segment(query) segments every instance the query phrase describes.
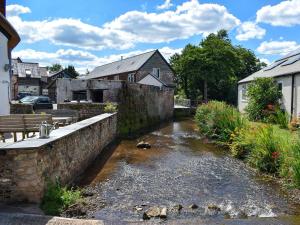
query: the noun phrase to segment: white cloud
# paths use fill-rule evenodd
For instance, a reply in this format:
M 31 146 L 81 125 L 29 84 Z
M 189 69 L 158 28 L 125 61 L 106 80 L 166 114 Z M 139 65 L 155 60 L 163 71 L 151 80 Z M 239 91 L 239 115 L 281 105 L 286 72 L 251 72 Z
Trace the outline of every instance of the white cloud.
M 157 8 L 157 9 L 162 10 L 171 8 L 173 5 L 171 2 L 171 0 L 165 0 L 165 1 L 162 5 L 158 5 Z
M 300 47 L 295 41 L 268 41 L 270 42 L 265 41 L 260 44 L 261 45 L 257 48 L 257 52 L 261 54 L 268 55 L 283 55 L 287 54 L 292 51 L 293 51 L 299 47 Z
M 15 4 L 11 5 L 6 6 L 7 16 L 11 17 L 13 16 L 17 16 L 21 14 L 29 13 L 31 12 L 30 8 Z
M 269 59 L 264 58 L 260 58 L 260 61 L 266 63 L 268 65 L 272 64 L 271 63 Z
M 255 23 L 253 22 L 248 21 L 243 23 L 238 27 L 237 31 L 238 35 L 237 33 L 236 39 L 240 41 L 246 41 L 250 39 L 261 39 L 265 36 L 266 32 L 266 30 L 262 28 Z
M 188 38 L 195 35 L 201 35 L 223 29 L 230 30 L 240 24 L 239 19 L 229 13 L 225 7 L 217 4 L 201 4 L 196 0 L 190 0 L 178 6 L 175 10 L 171 10 L 159 13 L 150 13 L 138 11 L 130 11 L 118 17 L 112 21 L 106 23 L 102 26 L 96 26 L 85 23 L 78 19 L 68 18 L 48 19 L 40 21 L 26 21 L 21 18 L 19 14 L 31 12 L 28 10 L 11 10 L 11 14 L 8 18 L 20 34 L 23 41 L 31 43 L 44 40 L 49 41 L 54 44 L 92 50 L 100 50 L 108 48 L 115 49 L 128 49 L 133 47 L 139 43 L 158 43 L 169 42 L 175 40 Z
M 14 59 L 15 58 L 20 57 L 22 60 L 30 62 L 38 62 L 43 66 L 47 66 L 52 64 L 57 63 L 61 64 L 65 66 L 70 65 L 74 65 L 79 72 L 85 73 L 87 69 L 91 70 L 98 66 L 115 61 L 120 60 L 121 56 L 125 58 L 140 54 L 144 52 L 154 50 L 152 49 L 131 51 L 126 53 L 120 54 L 114 54 L 106 56 L 99 57 L 87 51 L 83 51 L 70 49 L 61 49 L 53 53 L 41 51 L 37 51 L 32 49 L 25 49 L 18 51 L 13 51 L 12 55 Z M 183 50 L 180 48 L 176 49 L 176 48 L 164 47 L 159 49 L 163 56 L 168 60 L 174 53 L 179 53 Z
M 288 1 L 283 1 L 278 4 L 273 6 L 269 5 L 263 7 L 259 10 L 257 12 L 257 22 L 261 22 L 270 24 L 274 26 L 288 26 L 299 25 L 300 23 L 300 0 L 292 0 Z

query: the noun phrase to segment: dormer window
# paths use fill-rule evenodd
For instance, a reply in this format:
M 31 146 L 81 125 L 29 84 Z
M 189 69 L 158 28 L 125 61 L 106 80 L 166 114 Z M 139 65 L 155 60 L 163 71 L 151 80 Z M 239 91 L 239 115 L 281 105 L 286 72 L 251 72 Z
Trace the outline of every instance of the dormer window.
M 153 75 L 157 77 L 158 78 L 160 78 L 160 68 L 153 68 Z
M 32 73 L 33 72 L 29 69 L 25 69 L 25 73 L 26 77 L 31 77 Z

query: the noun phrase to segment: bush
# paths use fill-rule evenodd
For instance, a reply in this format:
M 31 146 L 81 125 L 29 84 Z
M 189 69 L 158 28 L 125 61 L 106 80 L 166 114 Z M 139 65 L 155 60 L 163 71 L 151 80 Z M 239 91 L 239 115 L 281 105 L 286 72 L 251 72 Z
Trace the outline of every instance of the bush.
M 270 116 L 269 120 L 268 122 L 276 124 L 278 124 L 280 128 L 284 129 L 288 129 L 289 127 L 290 117 L 288 113 L 278 108 L 275 112 L 274 115 Z
M 207 136 L 215 139 L 222 142 L 226 142 L 230 141 L 231 134 L 241 129 L 245 125 L 246 121 L 241 115 L 234 107 L 230 106 L 223 102 L 212 101 L 208 103 L 200 106 L 197 109 L 195 118 L 199 128 L 202 133 Z
M 248 161 L 253 167 L 257 168 L 261 171 L 264 172 L 273 173 L 277 174 L 279 170 L 280 165 L 281 153 L 279 150 L 280 149 L 279 140 L 274 131 L 275 127 L 274 127 L 270 125 L 266 125 L 259 128 L 256 136 L 256 140 L 254 146 L 254 147 L 250 153 L 248 160 Z
M 107 102 L 104 108 L 104 112 L 107 113 L 112 113 L 117 112 L 117 106 L 114 104 L 110 102 Z
M 250 120 L 257 121 L 262 121 L 268 118 L 269 117 L 268 110 L 267 111 L 268 106 L 278 106 L 279 104 L 279 100 L 282 96 L 282 94 L 277 84 L 274 80 L 273 78 L 257 78 L 252 82 L 248 85 L 247 92 L 248 104 L 246 108 L 246 111 L 248 115 Z
M 50 182 L 48 182 L 47 190 L 44 196 L 42 201 L 41 208 L 45 213 L 45 214 L 55 216 L 59 215 L 63 212 L 62 211 L 69 207 L 70 205 L 74 204 L 82 199 L 81 197 L 81 193 L 79 190 L 75 190 L 71 189 L 69 190 L 65 187 L 61 187 L 60 183 L 57 180 L 56 183 Z

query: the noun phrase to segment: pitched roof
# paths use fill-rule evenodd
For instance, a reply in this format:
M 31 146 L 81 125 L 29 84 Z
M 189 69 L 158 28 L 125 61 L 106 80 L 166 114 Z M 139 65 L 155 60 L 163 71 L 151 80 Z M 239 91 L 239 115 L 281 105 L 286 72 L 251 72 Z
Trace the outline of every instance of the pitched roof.
M 8 21 L 2 13 L 0 13 L 0 30 L 6 37 L 7 35 L 8 41 L 8 47 L 9 49 L 13 49 L 20 41 L 20 38 L 18 34 L 11 24 Z
M 90 79 L 113 75 L 118 74 L 129 72 L 137 71 L 139 69 L 152 57 L 157 50 L 153 50 L 153 51 L 148 52 L 134 56 L 127 58 L 114 62 L 100 66 L 96 67 L 93 71 L 89 72 L 91 73 L 84 78 L 86 79 Z
M 259 71 L 239 81 L 239 83 L 243 83 L 252 81 L 256 78 L 265 77 L 275 77 L 289 75 L 297 73 L 300 73 L 300 48 L 290 53 L 275 61 L 275 62 Z

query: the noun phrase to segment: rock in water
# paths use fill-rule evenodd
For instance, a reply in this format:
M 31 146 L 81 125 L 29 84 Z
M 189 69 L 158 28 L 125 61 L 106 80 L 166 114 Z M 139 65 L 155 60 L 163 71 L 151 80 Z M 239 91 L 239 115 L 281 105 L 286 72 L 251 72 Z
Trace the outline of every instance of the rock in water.
M 149 220 L 150 218 L 145 211 L 143 214 L 143 220 Z
M 194 204 L 193 204 L 188 207 L 192 209 L 197 209 L 198 207 L 198 205 Z
M 152 217 L 159 217 L 161 212 L 160 208 L 158 207 L 151 207 L 145 212 L 147 216 L 151 218 Z
M 166 207 L 162 208 L 162 209 L 160 213 L 160 218 L 167 218 L 167 208 Z
M 138 148 L 146 149 L 150 149 L 151 147 L 151 145 L 147 142 L 142 141 L 140 142 L 135 146 Z
M 175 205 L 173 208 L 173 210 L 177 211 L 181 211 L 183 207 L 182 205 L 178 204 L 179 205 Z

